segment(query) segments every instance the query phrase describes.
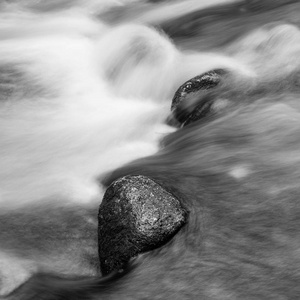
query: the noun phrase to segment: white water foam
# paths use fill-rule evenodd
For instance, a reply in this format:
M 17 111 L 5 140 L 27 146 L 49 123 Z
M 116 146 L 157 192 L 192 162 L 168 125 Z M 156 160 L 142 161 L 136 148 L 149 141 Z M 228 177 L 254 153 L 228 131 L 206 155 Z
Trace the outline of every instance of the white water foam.
M 11 208 L 31 202 L 44 201 L 55 198 L 61 201 L 74 201 L 84 203 L 95 200 L 100 201 L 103 192 L 96 179 L 105 173 L 131 160 L 152 154 L 157 151 L 159 140 L 167 133 L 175 130 L 163 123 L 168 115 L 173 94 L 180 84 L 198 74 L 217 67 L 229 67 L 245 73 L 247 70 L 230 58 L 210 53 L 181 53 L 166 36 L 152 28 L 138 24 L 125 24 L 118 26 L 108 26 L 87 13 L 85 7 L 80 11 L 77 5 L 75 10 L 64 10 L 40 14 L 23 9 L 3 12 L 0 19 L 0 65 L 2 82 L 0 86 L 2 98 L 0 105 L 0 202 L 2 209 Z

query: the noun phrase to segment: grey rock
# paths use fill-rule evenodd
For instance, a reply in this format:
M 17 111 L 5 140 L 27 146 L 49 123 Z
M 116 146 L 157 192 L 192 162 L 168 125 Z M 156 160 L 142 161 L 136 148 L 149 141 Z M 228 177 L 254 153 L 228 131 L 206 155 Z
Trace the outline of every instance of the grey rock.
M 224 69 L 217 69 L 205 73 L 192 78 L 179 87 L 174 96 L 172 100 L 171 109 L 173 116 L 177 122 L 182 125 L 186 125 L 190 123 L 200 119 L 206 116 L 213 108 L 212 106 L 213 102 L 209 96 L 209 90 L 210 90 L 218 86 L 221 82 L 223 78 L 227 73 Z
M 157 248 L 163 245 L 171 239 L 185 223 L 187 218 L 187 212 L 181 205 L 180 201 L 158 184 L 151 179 L 147 177 L 139 175 L 130 175 L 121 178 L 113 182 L 108 188 L 100 205 L 98 218 L 99 222 L 98 233 L 100 267 L 103 274 L 108 274 L 114 270 L 120 270 L 129 260 L 137 255 Z

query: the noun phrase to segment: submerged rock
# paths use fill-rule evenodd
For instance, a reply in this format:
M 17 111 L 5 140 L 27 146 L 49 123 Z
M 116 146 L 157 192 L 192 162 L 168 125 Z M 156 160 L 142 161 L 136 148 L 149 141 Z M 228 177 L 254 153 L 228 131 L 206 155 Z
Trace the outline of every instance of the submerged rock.
M 186 210 L 181 205 L 180 201 L 150 178 L 139 175 L 130 175 L 121 178 L 112 183 L 107 190 L 100 206 L 98 218 L 99 220 L 98 235 L 99 241 L 99 254 L 101 270 L 103 274 L 107 274 L 114 270 L 122 269 L 125 264 L 132 258 L 141 253 L 155 249 L 163 245 L 171 239 L 186 222 L 187 214 Z
M 179 87 L 174 96 L 172 101 L 171 110 L 174 118 L 182 125 L 187 125 L 187 124 L 200 119 L 207 115 L 214 107 L 214 102 L 209 96 L 208 90 L 212 89 L 219 85 L 223 78 L 227 73 L 224 69 L 217 69 L 205 73 L 192 78 Z M 222 106 L 225 102 L 221 100 L 220 105 Z M 218 108 L 220 104 L 216 104 L 215 107 Z

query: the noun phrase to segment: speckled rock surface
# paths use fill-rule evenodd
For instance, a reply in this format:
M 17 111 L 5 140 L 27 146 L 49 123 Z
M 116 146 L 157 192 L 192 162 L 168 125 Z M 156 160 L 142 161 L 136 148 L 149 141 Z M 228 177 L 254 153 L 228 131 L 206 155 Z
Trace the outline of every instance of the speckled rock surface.
M 222 69 L 216 69 L 218 70 L 213 70 L 198 76 L 194 77 L 179 87 L 174 96 L 172 100 L 171 109 L 174 118 L 182 125 L 186 125 L 192 122 L 200 119 L 206 115 L 209 111 L 211 109 L 210 105 L 211 103 L 210 99 L 205 98 L 208 94 L 208 90 L 212 89 L 219 85 L 223 77 L 228 73 Z
M 99 254 L 101 270 L 103 274 L 108 274 L 114 270 L 121 269 L 132 258 L 141 253 L 155 249 L 161 246 L 171 239 L 186 222 L 187 214 L 186 210 L 181 206 L 180 201 L 154 181 L 147 177 L 139 175 L 130 175 L 121 178 L 113 182 L 108 188 L 99 209 L 99 213 L 98 217 L 99 221 L 98 233 L 99 243 Z

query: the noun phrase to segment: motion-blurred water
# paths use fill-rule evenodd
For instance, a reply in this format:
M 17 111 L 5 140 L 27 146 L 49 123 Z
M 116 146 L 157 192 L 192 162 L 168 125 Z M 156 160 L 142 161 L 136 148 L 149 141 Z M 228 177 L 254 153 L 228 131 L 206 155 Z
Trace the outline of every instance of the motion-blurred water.
M 182 82 L 198 74 L 215 67 L 243 68 L 228 57 L 211 53 L 185 53 L 179 50 L 166 35 L 150 26 L 144 24 L 157 18 L 162 19 L 167 6 L 163 4 L 151 5 L 136 1 L 31 1 L 1 2 L 0 29 L 0 200 L 2 209 L 33 201 L 43 201 L 52 198 L 83 202 L 91 201 L 96 198 L 99 203 L 99 187 L 96 178 L 128 161 L 154 153 L 158 147 L 158 142 L 165 134 L 174 130 L 165 124 L 174 92 Z M 103 20 L 111 10 L 125 5 L 132 5 L 122 16 L 136 16 L 130 21 L 108 23 Z M 172 18 L 191 8 L 191 0 L 169 6 L 165 19 Z
M 59 276 L 100 276 L 97 255 L 97 211 L 105 188 L 100 184 L 129 173 L 138 173 L 159 179 L 185 196 L 190 212 L 189 225 L 174 244 L 169 244 L 158 254 L 150 254 L 145 262 L 141 259 L 135 271 L 128 275 L 120 293 L 124 299 L 155 299 L 192 298 L 201 294 L 206 299 L 296 299 L 299 277 L 299 212 L 298 207 L 300 171 L 299 139 L 300 117 L 299 93 L 300 81 L 300 2 L 295 0 L 97 0 L 0 0 L 0 298 L 14 291 L 11 300 L 36 299 L 31 289 L 39 295 L 49 289 L 45 299 L 62 299 L 61 293 L 52 294 L 52 284 L 60 292 L 78 285 L 70 280 L 64 288 Z M 173 96 L 178 87 L 191 78 L 210 70 L 226 68 L 226 79 L 205 99 L 221 110 L 220 115 L 180 129 L 167 125 Z M 192 109 L 198 98 L 183 104 L 183 108 Z M 119 292 L 112 283 L 112 298 L 119 299 Z M 93 282 L 82 287 L 95 293 Z M 55 274 L 40 279 L 39 272 Z M 129 162 L 144 157 L 123 168 L 117 169 Z M 165 296 L 159 297 L 157 286 Z

